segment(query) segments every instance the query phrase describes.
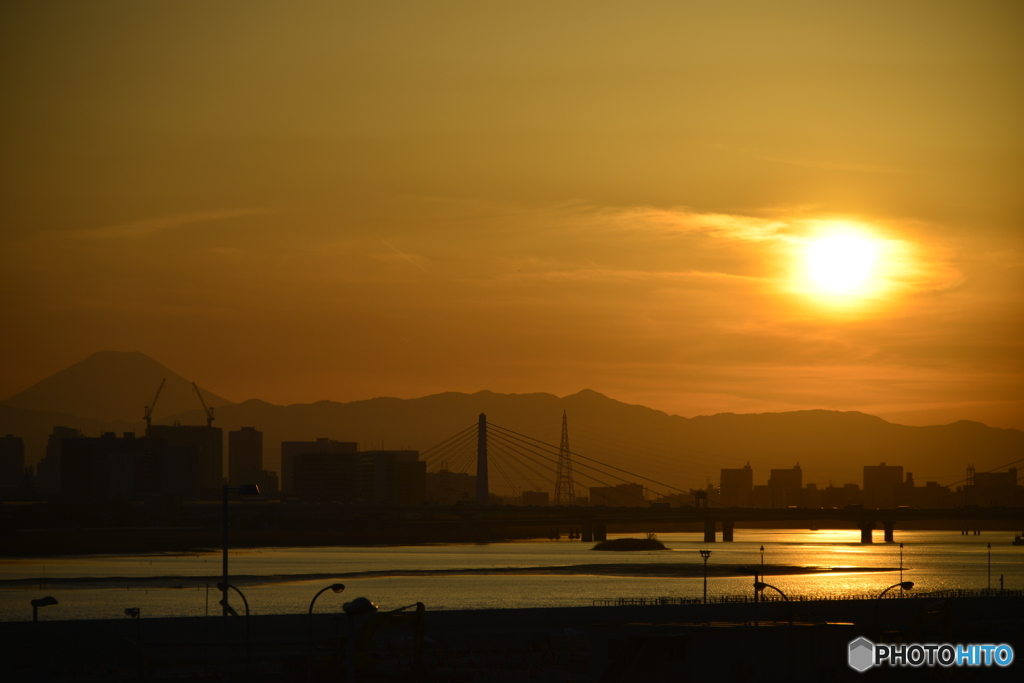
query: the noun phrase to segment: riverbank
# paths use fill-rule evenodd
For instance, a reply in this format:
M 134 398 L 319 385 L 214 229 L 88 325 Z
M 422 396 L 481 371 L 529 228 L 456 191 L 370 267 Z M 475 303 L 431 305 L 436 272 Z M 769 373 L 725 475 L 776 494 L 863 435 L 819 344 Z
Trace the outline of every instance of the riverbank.
M 1005 680 L 1024 680 L 1024 648 L 1019 645 L 1024 626 L 1024 597 L 988 597 L 984 598 L 861 600 L 493 610 L 460 610 L 424 613 L 422 654 L 418 669 L 412 621 L 377 630 L 373 648 L 361 650 L 372 669 L 356 680 L 392 681 L 603 682 L 710 680 L 861 681 L 863 676 L 847 666 L 848 643 L 861 636 L 880 642 L 1010 643 L 1019 654 L 1012 667 L 941 670 L 943 680 Z M 336 614 L 314 613 L 228 619 L 226 651 L 222 616 L 179 618 L 4 623 L 0 654 L 5 664 L 5 681 L 129 680 L 135 677 L 217 679 L 225 661 L 240 681 L 335 681 L 344 676 L 346 620 Z M 927 680 L 938 671 L 923 666 L 917 669 L 887 670 L 894 680 Z

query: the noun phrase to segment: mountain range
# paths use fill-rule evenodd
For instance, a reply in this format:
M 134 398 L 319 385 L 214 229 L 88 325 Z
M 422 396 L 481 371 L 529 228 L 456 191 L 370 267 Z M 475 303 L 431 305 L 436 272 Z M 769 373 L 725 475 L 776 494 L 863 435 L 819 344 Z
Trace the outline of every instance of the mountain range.
M 771 468 L 803 467 L 805 483 L 861 483 L 864 464 L 902 465 L 921 484 L 930 479 L 946 485 L 960 482 L 969 463 L 981 471 L 1004 468 L 1024 455 L 1024 432 L 966 421 L 927 427 L 897 425 L 864 413 L 818 410 L 755 414 L 723 414 L 685 418 L 642 406 L 627 404 L 587 389 L 562 398 L 551 394 L 443 393 L 412 399 L 380 398 L 344 403 L 328 401 L 282 406 L 255 399 L 233 404 L 203 389 L 205 403 L 215 407 L 216 425 L 228 432 L 248 425 L 264 431 L 264 468 L 279 471 L 280 441 L 329 438 L 360 443 L 361 449 L 427 449 L 476 423 L 480 413 L 486 413 L 488 422 L 558 447 L 563 410 L 568 417 L 570 443 L 579 476 L 588 473 L 589 458 L 673 487 L 688 488 L 719 481 L 719 469 L 752 463 L 756 483 L 765 483 Z M 57 425 L 76 427 L 91 437 L 105 431 L 144 431 L 143 408 L 150 403 L 162 379 L 167 380 L 153 414 L 153 424 L 204 424 L 205 418 L 190 382 L 142 353 L 102 352 L 95 354 L 0 403 L 0 432 L 24 437 L 28 464 L 42 458 L 48 433 Z M 540 465 L 508 459 L 504 471 L 517 466 L 535 488 L 553 489 L 553 477 Z M 495 448 L 499 466 L 504 456 Z M 500 475 L 492 468 L 492 483 Z

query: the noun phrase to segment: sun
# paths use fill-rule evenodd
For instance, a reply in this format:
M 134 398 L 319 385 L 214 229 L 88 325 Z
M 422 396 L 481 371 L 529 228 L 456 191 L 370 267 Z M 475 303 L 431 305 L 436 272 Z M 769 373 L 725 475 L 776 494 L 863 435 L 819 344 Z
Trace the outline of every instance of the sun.
M 880 247 L 877 241 L 853 234 L 832 234 L 817 239 L 809 243 L 805 252 L 807 274 L 814 288 L 821 293 L 850 296 L 865 295 L 872 289 L 872 277 L 875 273 L 879 256 Z

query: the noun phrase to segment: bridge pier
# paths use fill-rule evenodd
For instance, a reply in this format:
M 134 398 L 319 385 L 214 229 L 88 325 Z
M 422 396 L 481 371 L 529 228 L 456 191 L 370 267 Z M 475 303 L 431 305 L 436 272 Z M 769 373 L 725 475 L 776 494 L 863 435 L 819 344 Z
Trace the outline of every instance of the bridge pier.
M 598 542 L 607 540 L 607 525 L 603 523 L 594 523 L 593 526 L 593 540 Z
M 734 542 L 734 529 L 735 521 L 728 521 L 722 520 L 722 542 Z
M 872 532 L 876 525 L 873 521 L 862 521 L 857 524 L 861 531 L 861 544 L 869 544 L 873 543 Z
M 712 543 L 716 542 L 716 522 L 712 519 L 706 519 L 704 522 L 704 542 L 708 543 Z
M 884 535 L 884 542 L 889 543 L 894 543 L 894 526 L 895 522 L 891 520 L 883 521 Z
M 581 541 L 585 543 L 590 543 L 594 541 L 594 533 L 593 524 L 588 521 L 584 521 L 582 525 L 580 537 Z

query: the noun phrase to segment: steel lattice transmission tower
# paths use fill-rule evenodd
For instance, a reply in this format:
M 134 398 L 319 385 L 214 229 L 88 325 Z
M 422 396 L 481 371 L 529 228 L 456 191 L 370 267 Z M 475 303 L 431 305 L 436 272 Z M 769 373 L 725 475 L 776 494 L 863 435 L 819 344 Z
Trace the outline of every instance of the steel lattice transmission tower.
M 563 410 L 561 441 L 559 450 L 558 463 L 555 485 L 554 506 L 575 505 L 576 499 L 574 488 L 571 454 L 569 447 L 566 411 Z

